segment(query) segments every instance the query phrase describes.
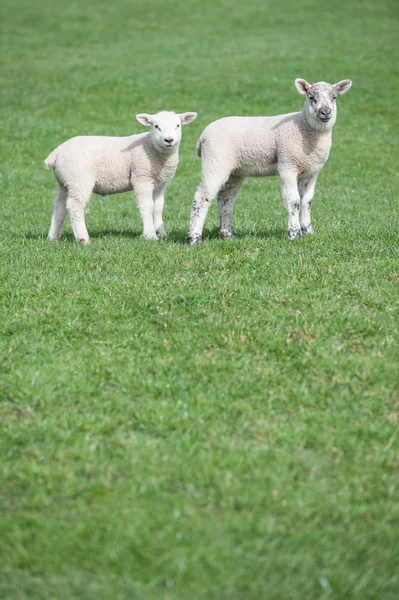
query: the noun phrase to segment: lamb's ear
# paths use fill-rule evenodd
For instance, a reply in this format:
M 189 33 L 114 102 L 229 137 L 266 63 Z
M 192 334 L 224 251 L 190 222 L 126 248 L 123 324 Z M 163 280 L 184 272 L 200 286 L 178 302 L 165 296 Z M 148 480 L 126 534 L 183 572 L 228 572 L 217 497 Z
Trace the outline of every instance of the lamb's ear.
M 191 123 L 192 121 L 196 119 L 197 115 L 197 113 L 193 112 L 187 112 L 178 115 L 183 125 Z
M 337 83 L 332 86 L 333 87 L 336 94 L 343 94 L 347 92 L 351 87 L 352 85 L 352 81 L 348 79 L 347 80 L 343 80 Z
M 302 79 L 296 79 L 295 82 L 295 86 L 297 90 L 300 94 L 307 94 L 307 92 L 311 86 L 306 80 Z
M 137 114 L 136 116 L 136 120 L 137 118 L 138 122 L 145 126 L 151 126 L 153 123 L 153 115 L 152 115 L 144 113 L 142 114 Z

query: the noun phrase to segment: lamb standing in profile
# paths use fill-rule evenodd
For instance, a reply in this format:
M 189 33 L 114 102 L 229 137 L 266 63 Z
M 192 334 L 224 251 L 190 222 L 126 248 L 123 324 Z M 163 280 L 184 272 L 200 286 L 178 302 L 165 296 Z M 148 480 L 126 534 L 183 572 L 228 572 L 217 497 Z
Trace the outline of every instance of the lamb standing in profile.
M 311 84 L 302 79 L 295 79 L 295 85 L 300 94 L 306 94 L 303 111 L 271 117 L 226 117 L 211 123 L 203 132 L 197 145 L 197 154 L 202 158 L 202 178 L 194 198 L 187 241 L 193 245 L 201 241 L 203 226 L 212 199 L 217 195 L 220 215 L 220 235 L 224 238 L 232 237 L 232 218 L 235 199 L 246 177 L 279 175 L 281 192 L 288 211 L 288 236 L 290 240 L 313 233 L 310 216 L 311 205 L 318 173 L 328 159 L 332 141 L 332 129 L 336 119 L 336 95 L 345 93 L 353 83 L 348 79 L 332 85 L 322 82 Z
M 56 148 L 45 160 L 45 167 L 53 170 L 59 186 L 58 194 L 56 198 L 48 236 L 50 240 L 56 240 L 60 238 L 67 211 L 69 211 L 73 231 L 76 241 L 86 244 L 90 242 L 86 226 L 84 213 L 93 192 L 102 196 L 132 190 L 134 191 L 143 222 L 145 239 L 157 239 L 166 235 L 162 217 L 164 202 L 164 193 L 176 170 L 179 156 L 178 151 L 181 138 L 181 125 L 191 123 L 198 114 L 191 112 L 177 114 L 173 112 L 164 111 L 153 115 L 139 113 L 136 117 L 141 124 L 152 127 L 149 132 L 125 137 L 88 136 L 72 138 Z

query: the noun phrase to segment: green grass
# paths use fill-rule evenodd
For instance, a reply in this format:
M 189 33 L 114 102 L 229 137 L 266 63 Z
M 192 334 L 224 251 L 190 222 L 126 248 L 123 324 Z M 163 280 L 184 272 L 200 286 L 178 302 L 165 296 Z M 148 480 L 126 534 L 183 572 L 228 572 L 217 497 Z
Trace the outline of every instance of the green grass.
M 328 599 L 395 600 L 399 594 L 399 499 L 398 486 L 399 362 L 398 107 L 398 7 L 394 0 L 323 3 L 310 0 L 200 2 L 79 2 L 2 0 L 0 18 L 0 150 L 0 311 L 0 499 L 0 597 L 9 600 L 323 600 Z M 292 86 L 295 77 L 333 82 L 350 77 L 355 85 L 339 102 L 332 153 L 319 178 L 313 210 L 314 237 L 290 243 L 286 238 L 286 217 L 276 178 L 247 181 L 235 209 L 236 238 L 228 242 L 217 239 L 217 207 L 210 208 L 202 246 L 191 248 L 184 243 L 194 191 L 199 180 L 200 163 L 194 151 L 197 138 L 208 122 L 225 115 L 276 114 L 300 109 L 303 100 Z M 87 248 L 74 244 L 69 223 L 62 241 L 51 245 L 46 239 L 56 187 L 53 177 L 42 169 L 43 158 L 62 141 L 77 134 L 127 135 L 141 130 L 134 114 L 165 109 L 199 112 L 199 118 L 183 131 L 180 166 L 167 194 L 165 218 L 169 239 L 151 244 L 141 239 L 142 224 L 130 194 L 93 199 L 87 221 L 92 243 Z

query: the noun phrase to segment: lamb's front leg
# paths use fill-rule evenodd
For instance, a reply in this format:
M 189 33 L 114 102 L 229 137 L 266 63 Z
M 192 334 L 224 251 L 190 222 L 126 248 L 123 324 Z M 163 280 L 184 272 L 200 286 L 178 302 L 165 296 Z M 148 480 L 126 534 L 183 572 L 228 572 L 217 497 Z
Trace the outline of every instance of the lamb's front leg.
M 299 219 L 299 207 L 300 198 L 297 183 L 297 174 L 293 171 L 280 171 L 280 179 L 281 191 L 288 213 L 288 239 L 293 240 L 301 236 L 301 231 Z
M 163 238 L 168 237 L 164 226 L 163 219 L 164 195 L 166 190 L 167 184 L 166 184 L 161 187 L 153 190 L 153 211 L 154 225 L 156 233 L 159 238 Z
M 154 211 L 153 188 L 149 184 L 143 185 L 134 184 L 134 189 L 136 200 L 143 222 L 143 237 L 147 240 L 158 240 L 154 225 Z
M 311 207 L 318 173 L 315 174 L 301 177 L 298 181 L 298 185 L 301 202 L 301 213 L 300 218 L 301 230 L 303 235 L 312 235 L 313 231 L 311 223 Z

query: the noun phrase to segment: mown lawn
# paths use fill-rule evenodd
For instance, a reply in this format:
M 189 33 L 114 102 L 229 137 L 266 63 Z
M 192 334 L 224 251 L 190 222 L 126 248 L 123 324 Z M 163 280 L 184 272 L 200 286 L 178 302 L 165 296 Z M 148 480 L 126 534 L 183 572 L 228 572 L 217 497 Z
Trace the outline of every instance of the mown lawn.
M 394 0 L 321 3 L 315 0 L 170 2 L 2 0 L 0 12 L 1 61 L 0 66 L 0 291 L 0 497 L 0 597 L 9 600 L 317 600 L 329 599 L 392 600 L 399 597 L 399 394 L 398 43 L 398 6 Z M 311 81 L 353 79 L 353 89 L 340 99 L 332 152 L 318 182 L 313 212 L 315 236 L 290 243 L 286 237 L 286 217 L 276 178 L 247 181 L 235 212 L 235 240 L 218 240 L 216 206 L 211 207 L 202 246 L 191 248 L 184 243 L 192 199 L 201 171 L 194 144 L 208 122 L 225 115 L 275 114 L 300 109 L 303 100 L 292 85 L 297 76 Z M 142 130 L 134 114 L 165 109 L 199 112 L 198 120 L 184 129 L 179 170 L 168 191 L 165 218 L 169 239 L 155 243 L 141 240 L 142 224 L 130 194 L 93 199 L 87 221 L 92 244 L 82 248 L 73 242 L 69 223 L 62 241 L 51 245 L 46 239 L 56 186 L 52 175 L 42 169 L 43 160 L 57 144 L 76 134 L 126 135 Z

